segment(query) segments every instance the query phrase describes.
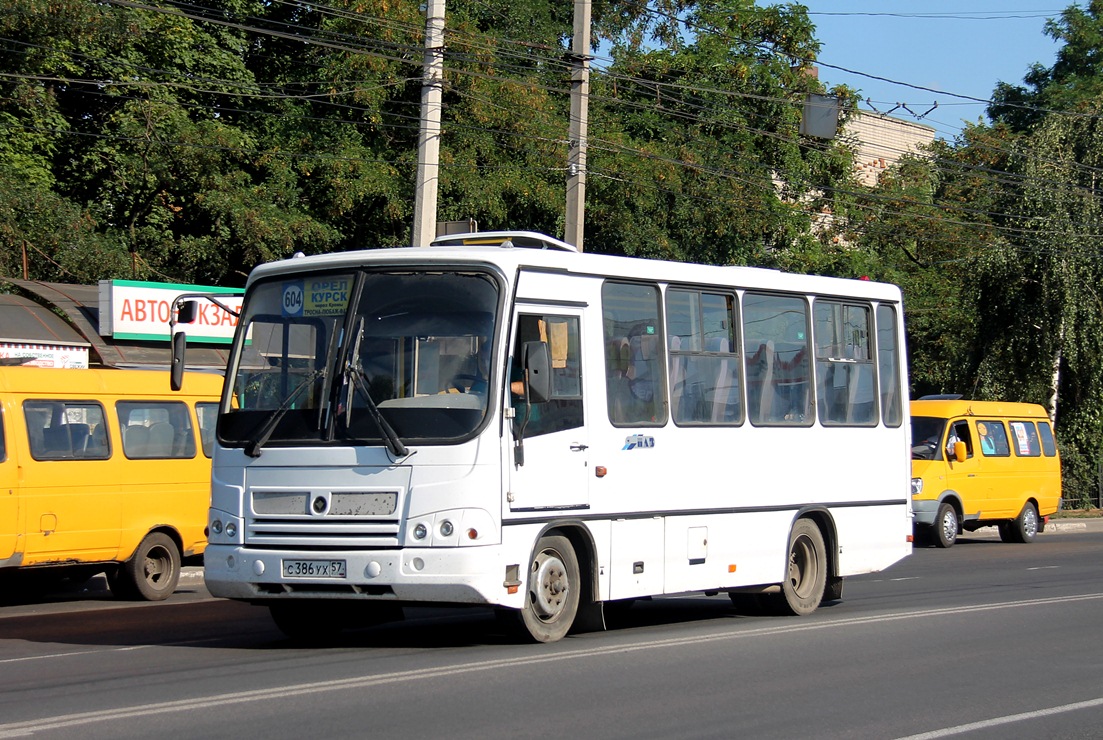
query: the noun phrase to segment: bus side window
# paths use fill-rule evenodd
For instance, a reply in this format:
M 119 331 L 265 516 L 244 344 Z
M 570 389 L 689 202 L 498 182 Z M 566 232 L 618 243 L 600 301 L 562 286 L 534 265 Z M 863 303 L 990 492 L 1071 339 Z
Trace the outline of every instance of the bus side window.
M 583 405 L 581 381 L 581 349 L 579 320 L 575 317 L 546 315 L 520 315 L 518 321 L 509 381 L 512 403 L 516 410 L 515 424 L 518 431 L 523 427 L 523 436 L 528 438 L 579 427 L 583 425 Z M 524 344 L 533 341 L 547 343 L 551 362 L 552 395 L 546 402 L 526 405 L 523 396 L 522 359 L 521 355 Z

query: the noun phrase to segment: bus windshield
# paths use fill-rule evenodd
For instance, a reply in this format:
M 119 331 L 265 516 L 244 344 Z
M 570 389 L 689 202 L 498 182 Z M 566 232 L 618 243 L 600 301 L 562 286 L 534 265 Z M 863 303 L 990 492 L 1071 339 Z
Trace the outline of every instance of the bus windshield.
M 384 444 L 393 451 L 405 449 L 403 443 L 450 443 L 470 438 L 487 416 L 494 338 L 500 290 L 492 276 L 482 272 L 437 270 L 433 271 L 351 272 L 281 277 L 253 285 L 245 299 L 228 382 L 229 389 L 218 431 L 224 445 L 245 447 L 249 455 L 257 455 L 262 447 L 310 444 Z

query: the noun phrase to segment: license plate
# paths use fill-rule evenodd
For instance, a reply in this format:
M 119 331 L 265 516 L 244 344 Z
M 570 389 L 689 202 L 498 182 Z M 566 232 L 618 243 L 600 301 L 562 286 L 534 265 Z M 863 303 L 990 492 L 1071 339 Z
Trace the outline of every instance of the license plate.
M 285 560 L 282 564 L 283 576 L 291 578 L 309 577 L 316 578 L 344 578 L 346 574 L 346 560 Z

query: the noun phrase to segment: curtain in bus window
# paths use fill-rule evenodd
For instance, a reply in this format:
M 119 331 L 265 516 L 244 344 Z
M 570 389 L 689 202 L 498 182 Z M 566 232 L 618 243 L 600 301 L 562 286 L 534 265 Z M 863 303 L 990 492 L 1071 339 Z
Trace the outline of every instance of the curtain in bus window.
M 747 416 L 754 425 L 810 425 L 813 420 L 809 382 L 808 307 L 804 298 L 746 293 L 744 297 L 742 316 L 744 361 L 748 403 Z
M 873 358 L 872 354 L 870 308 L 865 306 L 818 300 L 815 306 L 816 386 L 820 422 L 826 425 L 873 425 L 877 423 Z

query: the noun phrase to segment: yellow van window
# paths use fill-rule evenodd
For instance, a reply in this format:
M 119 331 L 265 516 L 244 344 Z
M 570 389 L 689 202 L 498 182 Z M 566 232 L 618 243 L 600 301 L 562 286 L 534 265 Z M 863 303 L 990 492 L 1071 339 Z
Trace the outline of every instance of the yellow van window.
M 1039 422 L 1038 427 L 1041 439 L 1043 452 L 1046 457 L 1053 457 L 1057 455 L 1057 451 L 1052 430 L 1048 422 Z
M 74 401 L 33 401 L 24 401 L 24 409 L 32 457 L 37 460 L 107 459 L 110 455 L 104 414 L 101 406 L 93 403 Z
M 196 453 L 195 435 L 187 405 L 181 402 L 121 401 L 116 404 L 124 453 L 129 459 L 168 458 L 193 458 Z
M 1033 422 L 1023 421 L 1010 421 L 1009 425 L 1011 430 L 1012 446 L 1017 457 L 1034 457 L 1041 456 L 1041 447 L 1038 435 Z
M 6 444 L 4 426 L 3 422 L 4 418 L 2 409 L 0 409 L 0 462 L 4 462 L 7 458 L 6 451 Z
M 1002 422 L 991 420 L 977 422 L 976 426 L 980 440 L 982 453 L 986 456 L 1009 456 L 1010 452 L 1007 434 Z

